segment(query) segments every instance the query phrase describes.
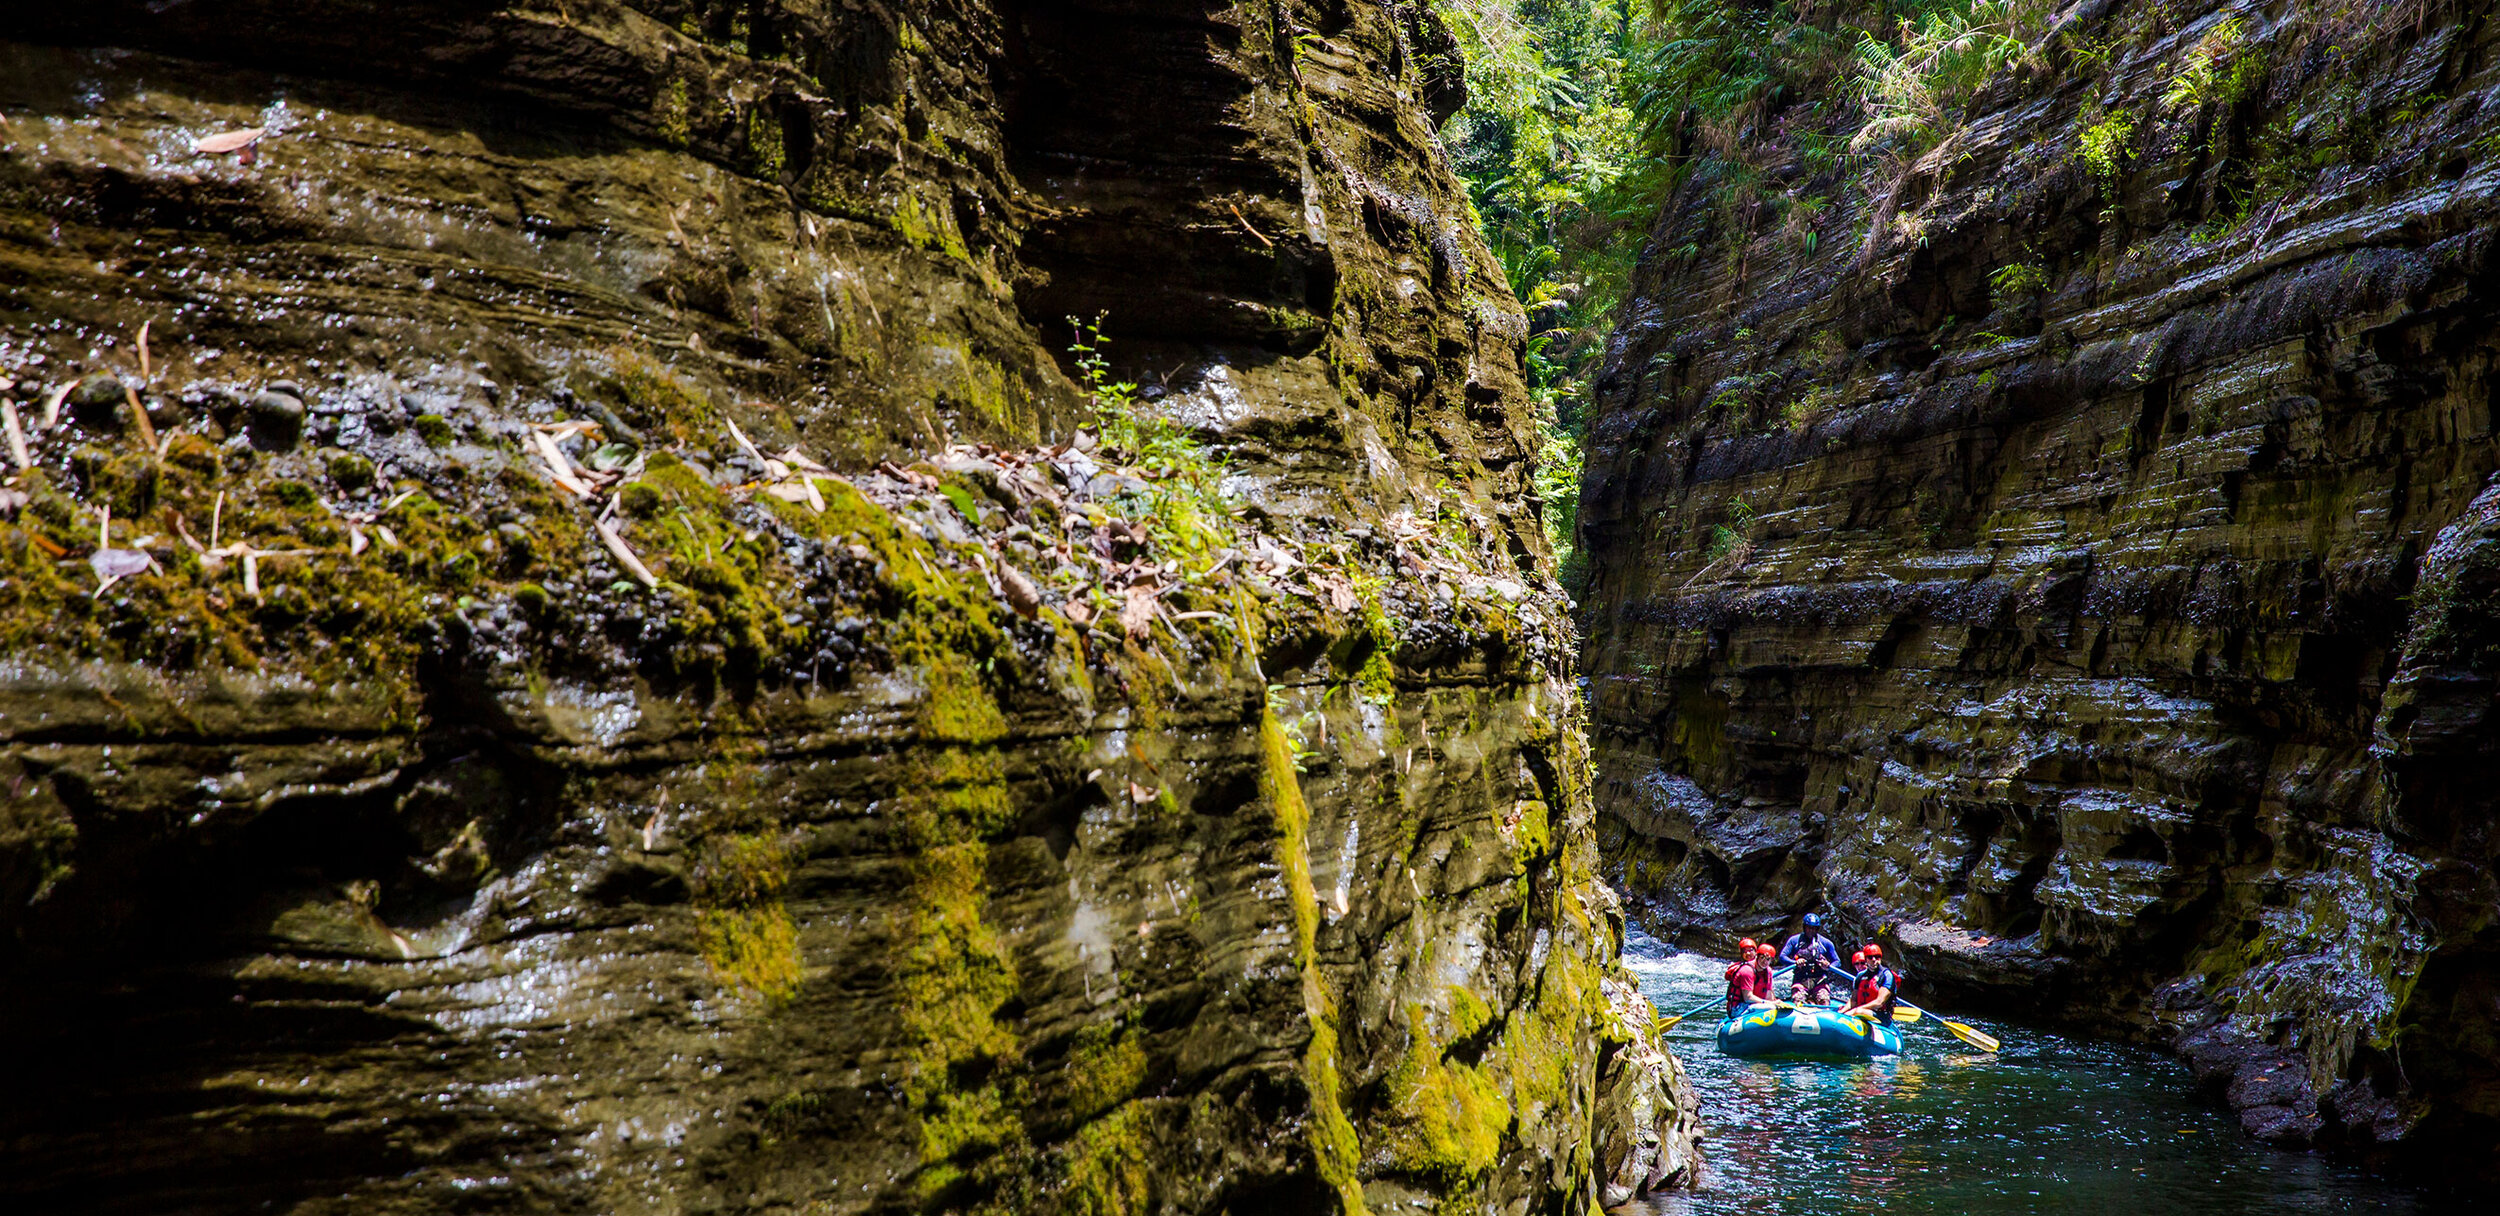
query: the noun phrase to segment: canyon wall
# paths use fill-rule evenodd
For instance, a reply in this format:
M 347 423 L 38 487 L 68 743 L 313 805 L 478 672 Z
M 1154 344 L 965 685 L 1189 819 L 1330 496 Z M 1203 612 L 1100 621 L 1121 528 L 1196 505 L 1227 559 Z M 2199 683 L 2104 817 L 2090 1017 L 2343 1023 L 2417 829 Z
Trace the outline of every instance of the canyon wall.
M 1580 525 L 1596 571 L 1585 609 L 1604 851 L 1639 914 L 1693 945 L 1762 931 L 1820 904 L 1899 951 L 1915 996 L 2175 1045 L 2265 1139 L 2387 1153 L 2452 1145 L 2483 1166 L 2500 1136 L 2500 936 L 2493 862 L 2496 523 L 2500 124 L 2489 5 L 2079 2 L 2055 6 L 2029 57 L 2002 68 L 1933 144 L 1890 162 L 1854 116 L 1768 106 L 1682 140 L 1695 159 L 1655 230 L 1596 394 Z
M 1430 135 L 1450 91 L 1407 48 L 1447 38 L 1420 9 L 1367 4 L 282 1 L 162 5 L 106 0 L 23 18 L 0 44 L 0 366 L 11 462 L 0 495 L 0 834 L 0 1195 L 12 1211 L 1367 1211 L 1572 1212 L 1691 1176 L 1693 1105 L 1617 955 L 1623 921 L 1598 865 L 1570 625 L 1524 485 L 1531 420 L 1519 372 L 1525 325 Z

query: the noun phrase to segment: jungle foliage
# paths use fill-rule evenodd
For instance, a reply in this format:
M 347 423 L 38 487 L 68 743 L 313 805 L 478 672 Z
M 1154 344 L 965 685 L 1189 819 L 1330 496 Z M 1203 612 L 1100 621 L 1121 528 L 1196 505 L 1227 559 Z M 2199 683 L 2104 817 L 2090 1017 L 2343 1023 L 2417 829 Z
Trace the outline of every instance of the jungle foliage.
M 1538 483 L 1566 586 L 1578 591 L 1582 573 L 1573 543 L 1585 398 L 1609 329 L 1664 202 L 1679 187 L 1696 183 L 1751 225 L 1769 209 L 1811 243 L 1821 197 L 1770 191 L 1759 147 L 1775 143 L 1826 178 L 1917 156 L 1943 137 L 1988 78 L 2030 60 L 2048 0 L 1433 0 L 1465 52 L 1468 101 L 1441 133 L 1487 237 L 1533 322 L 1528 363 L 1545 435 Z

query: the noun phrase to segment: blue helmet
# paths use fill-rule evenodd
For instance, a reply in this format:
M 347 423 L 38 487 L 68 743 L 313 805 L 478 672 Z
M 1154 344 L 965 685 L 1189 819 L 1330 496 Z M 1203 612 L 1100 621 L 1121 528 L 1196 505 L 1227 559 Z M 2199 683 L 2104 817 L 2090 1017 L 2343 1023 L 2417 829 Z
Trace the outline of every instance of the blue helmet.
M 1802 924 L 1806 929 L 1821 929 L 1822 921 L 1818 914 L 1808 912 L 1803 918 Z

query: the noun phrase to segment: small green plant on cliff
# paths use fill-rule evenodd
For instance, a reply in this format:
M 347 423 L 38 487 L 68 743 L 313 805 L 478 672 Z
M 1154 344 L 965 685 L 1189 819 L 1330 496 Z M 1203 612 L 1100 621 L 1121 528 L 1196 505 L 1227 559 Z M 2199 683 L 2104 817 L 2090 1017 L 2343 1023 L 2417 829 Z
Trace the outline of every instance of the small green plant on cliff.
M 1067 319 L 1076 333 L 1070 348 L 1079 378 L 1092 395 L 1097 433 L 1104 448 L 1146 472 L 1143 489 L 1118 496 L 1113 503 L 1121 514 L 1148 527 L 1160 552 L 1185 557 L 1208 554 L 1221 548 L 1228 531 L 1221 523 L 1230 506 L 1222 490 L 1223 463 L 1184 427 L 1145 406 L 1134 382 L 1114 381 L 1105 351 L 1111 342 L 1103 333 L 1101 316 L 1089 321 L 1072 316 Z
M 1727 508 L 1727 522 L 1710 528 L 1704 551 L 1707 560 L 1712 566 L 1732 559 L 1741 565 L 1751 547 L 1745 535 L 1757 517 L 1757 510 L 1747 498 L 1738 497 L 1731 500 Z
M 2082 23 L 2073 23 L 2059 33 L 2057 43 L 2066 53 L 2071 72 L 2080 75 L 2098 75 L 2111 63 L 2117 44 L 2116 39 L 2094 38 L 2081 32 L 2078 26 Z
M 1992 301 L 1998 309 L 2018 308 L 2046 291 L 2049 282 L 2046 270 L 2035 263 L 2019 263 L 2001 267 L 1990 275 Z
M 1839 390 L 1831 384 L 1817 384 L 1793 398 L 1782 407 L 1780 414 L 1781 425 L 1792 433 L 1801 433 L 1807 430 L 1816 419 L 1828 413 L 1839 404 L 1841 397 Z
M 2126 161 L 2132 156 L 2131 143 L 2135 130 L 2135 119 L 2124 111 L 2108 115 L 2085 130 L 2079 140 L 2078 155 L 2107 193 L 2114 190 L 2118 177 Z
M 2247 22 L 2234 16 L 2218 23 L 2189 50 L 2184 64 L 2165 89 L 2161 104 L 2170 109 L 2195 109 L 2210 105 L 2231 106 L 2251 95 L 2264 80 L 2264 60 L 2247 44 Z

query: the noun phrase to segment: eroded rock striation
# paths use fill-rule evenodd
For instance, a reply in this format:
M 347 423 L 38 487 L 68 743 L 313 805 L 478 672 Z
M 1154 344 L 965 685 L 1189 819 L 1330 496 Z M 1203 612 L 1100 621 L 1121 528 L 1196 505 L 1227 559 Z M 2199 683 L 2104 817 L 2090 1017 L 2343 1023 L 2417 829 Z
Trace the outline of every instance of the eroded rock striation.
M 1766 151 L 1751 204 L 1731 173 L 1696 172 L 1662 217 L 1598 392 L 1581 521 L 1596 570 L 1587 641 L 1605 849 L 1638 908 L 1691 941 L 1754 931 L 1825 900 L 1904 953 L 1914 983 L 1948 999 L 2173 1043 L 2240 1108 L 2249 1131 L 2282 1144 L 2459 1146 L 2481 1164 L 2500 1135 L 2493 859 L 2493 359 L 2500 337 L 2492 232 L 2500 207 L 2489 6 L 2088 2 L 2060 6 L 2034 66 L 2008 69 L 1932 149 L 1853 179 L 1845 163 Z M 1808 196 L 1843 200 L 1825 211 L 1777 204 Z
M 0 1191 L 14 1211 L 1068 1211 L 1575 1210 L 1690 1175 L 1693 1102 L 1616 957 L 1623 912 L 1600 881 L 1568 623 L 1523 486 L 1529 419 L 1518 373 L 1525 327 L 1425 125 L 1454 84 L 1408 50 L 1429 13 L 1364 4 L 270 3 L 87 6 L 44 14 L 0 46 L 0 351 L 13 477 L 0 493 L 0 961 L 8 1038 Z

